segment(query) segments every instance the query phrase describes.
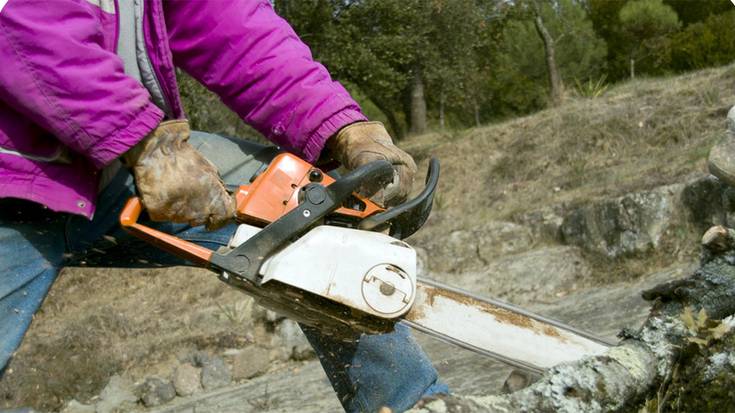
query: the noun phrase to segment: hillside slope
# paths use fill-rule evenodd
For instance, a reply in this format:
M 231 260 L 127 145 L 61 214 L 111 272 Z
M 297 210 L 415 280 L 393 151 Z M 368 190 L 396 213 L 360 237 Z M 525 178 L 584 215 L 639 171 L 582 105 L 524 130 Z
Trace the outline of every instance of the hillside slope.
M 735 103 L 735 65 L 675 77 L 656 79 L 639 79 L 614 87 L 597 99 L 573 98 L 560 108 L 546 110 L 533 115 L 475 129 L 411 137 L 401 144 L 420 161 L 420 169 L 425 168 L 430 155 L 442 161 L 442 172 L 434 212 L 428 224 L 412 240 L 414 244 L 435 249 L 459 231 L 479 231 L 480 238 L 504 229 L 496 226 L 486 231 L 480 228 L 488 222 L 512 222 L 530 227 L 533 244 L 566 243 L 563 225 L 566 217 L 580 207 L 631 194 L 645 193 L 674 184 L 684 183 L 706 175 L 706 157 L 712 145 L 723 137 L 727 112 Z M 659 254 L 611 254 L 586 254 L 598 276 L 610 279 L 626 279 L 646 272 L 671 259 L 671 252 L 682 258 L 696 254 L 696 246 L 687 242 L 697 237 L 707 222 L 700 222 L 693 226 L 683 223 L 686 217 L 672 217 L 673 226 L 666 230 L 676 232 Z M 468 270 L 459 262 L 459 269 L 438 265 L 437 271 L 461 272 Z M 488 252 L 492 256 L 502 255 L 504 250 Z M 624 222 L 612 222 L 613 226 L 625 226 Z M 521 236 L 511 230 L 513 238 Z
M 414 136 L 401 143 L 425 167 L 430 155 L 442 161 L 442 175 L 433 214 L 426 226 L 409 241 L 419 249 L 423 274 L 473 291 L 506 299 L 612 338 L 622 326 L 637 324 L 645 315 L 646 306 L 637 295 L 641 288 L 679 276 L 696 258 L 696 240 L 703 226 L 727 216 L 726 206 L 719 204 L 727 189 L 706 177 L 705 160 L 709 148 L 721 136 L 727 111 L 735 102 L 735 65 L 672 78 L 638 80 L 615 87 L 598 99 L 572 99 L 563 107 L 467 131 Z M 31 405 L 43 411 L 61 410 L 72 398 L 102 412 L 121 391 L 129 396 L 118 401 L 117 409 L 145 409 L 131 388 L 154 375 L 168 381 L 184 366 L 205 370 L 199 351 L 224 361 L 233 379 L 163 405 L 163 411 L 287 411 L 298 405 L 309 411 L 332 411 L 338 406 L 324 376 L 293 325 L 253 307 L 250 300 L 221 284 L 207 271 L 184 268 L 141 270 L 68 268 L 61 275 L 0 385 L 0 407 Z M 497 393 L 509 369 L 419 336 L 442 375 L 456 392 Z
M 439 211 L 454 227 L 470 227 L 480 219 L 504 219 L 548 205 L 581 203 L 600 197 L 610 197 L 680 181 L 688 174 L 705 172 L 705 159 L 710 147 L 722 134 L 727 111 L 735 102 L 735 65 L 675 77 L 659 79 L 639 79 L 614 87 L 597 99 L 574 98 L 561 107 L 492 125 L 459 132 L 433 134 L 408 138 L 402 145 L 420 161 L 434 155 L 442 161 L 442 179 L 439 190 Z

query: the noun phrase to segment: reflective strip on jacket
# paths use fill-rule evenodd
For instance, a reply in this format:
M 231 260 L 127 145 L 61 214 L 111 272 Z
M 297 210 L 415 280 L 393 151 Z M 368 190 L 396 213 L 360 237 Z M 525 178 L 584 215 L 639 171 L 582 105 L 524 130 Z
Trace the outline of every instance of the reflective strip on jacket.
M 165 117 L 184 118 L 173 67 L 181 68 L 220 96 L 224 103 L 271 141 L 312 161 L 318 157 L 327 138 L 344 125 L 365 119 L 358 106 L 341 85 L 332 80 L 324 67 L 313 61 L 308 47 L 300 41 L 289 25 L 276 14 L 267 0 L 142 0 L 142 28 L 148 62 L 164 100 L 157 105 L 146 87 L 138 80 L 125 74 L 123 62 L 116 52 L 120 32 L 117 2 L 134 0 L 10 0 L 0 14 L 0 197 L 23 198 L 44 204 L 52 210 L 93 216 L 100 170 L 140 140 Z

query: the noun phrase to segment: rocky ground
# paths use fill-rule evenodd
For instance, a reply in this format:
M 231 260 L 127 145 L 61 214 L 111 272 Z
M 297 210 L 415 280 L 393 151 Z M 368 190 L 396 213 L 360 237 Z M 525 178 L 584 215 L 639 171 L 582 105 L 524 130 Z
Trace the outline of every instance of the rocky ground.
M 622 327 L 638 325 L 646 316 L 648 306 L 639 297 L 641 289 L 684 275 L 698 259 L 698 238 L 711 224 L 732 222 L 730 191 L 706 175 L 704 161 L 708 148 L 721 134 L 726 111 L 735 100 L 735 69 L 729 67 L 671 79 L 640 81 L 615 88 L 598 100 L 576 100 L 559 109 L 471 131 L 415 137 L 402 144 L 425 166 L 430 153 L 443 161 L 443 175 L 433 214 L 425 228 L 409 240 L 419 251 L 422 275 L 481 294 L 506 300 L 612 339 Z M 212 274 L 202 270 L 180 267 L 164 269 L 124 269 L 68 268 L 62 273 L 0 385 L 0 408 L 29 405 L 41 411 L 90 412 L 139 411 L 171 412 L 340 411 L 339 404 L 302 334 L 294 323 L 254 306 L 248 298 L 222 285 Z M 421 335 L 417 336 L 444 379 L 457 394 L 489 394 L 501 392 L 510 368 Z

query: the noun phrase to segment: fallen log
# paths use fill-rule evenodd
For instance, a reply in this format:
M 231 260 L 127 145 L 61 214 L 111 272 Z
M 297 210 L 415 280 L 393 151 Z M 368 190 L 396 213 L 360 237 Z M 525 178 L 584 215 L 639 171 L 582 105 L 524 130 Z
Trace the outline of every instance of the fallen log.
M 710 229 L 703 237 L 700 267 L 688 277 L 659 285 L 643 293 L 643 297 L 652 303 L 650 315 L 639 331 L 621 331 L 621 342 L 604 354 L 572 363 L 559 365 L 547 371 L 537 382 L 526 388 L 506 395 L 488 396 L 442 396 L 425 400 L 412 411 L 417 412 L 599 412 L 632 411 L 636 412 L 689 411 L 732 411 L 735 407 L 735 336 L 731 333 L 735 311 L 735 230 L 718 226 Z

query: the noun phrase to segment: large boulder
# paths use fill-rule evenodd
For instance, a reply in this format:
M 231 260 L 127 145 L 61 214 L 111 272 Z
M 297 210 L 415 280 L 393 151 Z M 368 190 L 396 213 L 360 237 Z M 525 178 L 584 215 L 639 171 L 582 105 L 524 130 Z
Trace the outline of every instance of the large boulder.
M 692 180 L 686 183 L 681 194 L 681 203 L 684 208 L 688 221 L 693 224 L 699 234 L 712 226 L 717 225 L 726 225 L 733 219 L 729 212 L 734 210 L 735 202 L 735 191 L 723 183 L 713 176 L 704 176 Z
M 588 250 L 604 254 L 609 257 L 617 257 L 647 252 L 658 247 L 671 227 L 677 223 L 676 216 L 683 185 L 676 184 L 656 188 L 650 191 L 633 193 L 617 198 L 591 203 L 573 210 L 565 217 L 560 229 L 563 241 L 568 244 L 580 246 Z
M 516 303 L 553 300 L 569 293 L 577 288 L 577 284 L 591 275 L 591 271 L 581 254 L 579 248 L 567 246 L 544 247 L 521 253 L 507 255 L 487 263 L 483 270 L 457 274 L 435 274 L 434 276 L 461 288 L 465 288 L 481 295 L 489 295 Z
M 442 237 L 430 236 L 420 236 L 412 243 L 423 251 L 419 252 L 422 270 L 434 272 L 446 272 L 461 273 L 476 270 L 480 270 L 495 258 L 528 250 L 532 244 L 533 238 L 530 230 L 526 227 L 511 222 L 495 221 L 489 221 L 475 228 L 456 230 Z

